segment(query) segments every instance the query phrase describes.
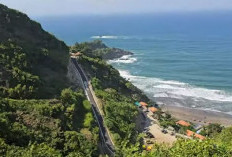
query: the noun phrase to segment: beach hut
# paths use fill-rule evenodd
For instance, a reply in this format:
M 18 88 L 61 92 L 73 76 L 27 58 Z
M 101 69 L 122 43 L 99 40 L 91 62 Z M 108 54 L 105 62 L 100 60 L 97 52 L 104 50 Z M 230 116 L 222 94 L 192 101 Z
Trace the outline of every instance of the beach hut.
M 154 112 L 158 111 L 158 109 L 154 107 L 149 107 L 149 110 L 154 113 Z
M 148 104 L 144 102 L 140 102 L 140 105 L 143 106 L 148 106 Z
M 187 127 L 191 125 L 191 124 L 183 120 L 180 120 L 175 123 L 182 126 L 186 126 Z
M 137 101 L 136 103 L 135 101 L 135 105 L 139 107 L 142 105 Z

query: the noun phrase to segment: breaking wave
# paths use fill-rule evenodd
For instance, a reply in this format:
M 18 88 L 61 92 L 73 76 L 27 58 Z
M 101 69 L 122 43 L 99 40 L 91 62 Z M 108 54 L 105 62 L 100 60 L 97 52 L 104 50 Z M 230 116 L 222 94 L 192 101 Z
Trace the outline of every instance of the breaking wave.
M 133 57 L 131 56 L 133 55 L 125 55 L 120 58 L 115 59 L 113 60 L 109 60 L 108 62 L 109 64 L 116 63 L 123 63 L 127 64 L 136 62 L 137 60 L 137 58 Z
M 91 36 L 92 39 L 130 39 L 133 37 L 125 36 L 119 36 L 107 35 L 104 35 L 100 36 Z
M 127 71 L 123 70 L 119 70 L 121 76 L 129 80 L 139 88 L 149 95 L 151 97 L 156 101 L 162 102 L 168 105 L 175 105 L 189 107 L 197 107 L 202 109 L 219 111 L 222 112 L 232 113 L 232 93 L 226 93 L 225 91 L 221 90 L 208 89 L 191 85 L 187 83 L 171 80 L 164 80 L 159 78 L 155 78 L 140 76 L 136 76 L 132 75 Z

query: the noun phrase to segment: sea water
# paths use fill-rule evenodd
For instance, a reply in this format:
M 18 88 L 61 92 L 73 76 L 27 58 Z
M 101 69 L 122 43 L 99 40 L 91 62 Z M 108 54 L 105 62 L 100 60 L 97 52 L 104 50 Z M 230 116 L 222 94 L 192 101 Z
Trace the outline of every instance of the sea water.
M 143 90 L 148 96 L 156 101 L 162 102 L 168 105 L 183 106 L 223 112 L 230 114 L 232 113 L 232 12 L 209 12 L 207 13 L 201 13 L 149 15 L 104 16 L 84 16 L 62 17 L 44 17 L 36 18 L 43 26 L 47 30 L 51 32 L 70 45 L 76 42 L 89 41 L 97 39 L 103 40 L 108 46 L 121 48 L 133 52 L 133 56 L 124 56 L 118 59 L 107 61 L 119 70 L 121 75 L 132 82 L 139 88 Z

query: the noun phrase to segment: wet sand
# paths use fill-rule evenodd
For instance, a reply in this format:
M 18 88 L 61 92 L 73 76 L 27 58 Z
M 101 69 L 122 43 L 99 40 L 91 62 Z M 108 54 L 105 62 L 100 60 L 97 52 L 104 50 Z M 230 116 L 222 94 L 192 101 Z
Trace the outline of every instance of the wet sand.
M 225 114 L 225 113 L 210 111 L 201 110 L 192 108 L 181 107 L 165 105 L 160 105 L 161 109 L 166 112 L 171 114 L 174 117 L 178 119 L 186 120 L 191 122 L 199 124 L 206 125 L 210 123 L 218 123 L 225 126 L 232 126 L 232 115 Z

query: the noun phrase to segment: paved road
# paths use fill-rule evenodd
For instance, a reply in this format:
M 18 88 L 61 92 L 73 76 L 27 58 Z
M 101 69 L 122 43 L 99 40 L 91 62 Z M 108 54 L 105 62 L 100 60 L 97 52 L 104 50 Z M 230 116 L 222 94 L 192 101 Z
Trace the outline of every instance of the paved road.
M 104 125 L 103 119 L 102 115 L 101 115 L 98 107 L 97 106 L 96 102 L 95 102 L 92 94 L 90 90 L 89 89 L 88 84 L 88 80 L 85 75 L 84 72 L 78 64 L 75 58 L 71 58 L 72 63 L 74 64 L 76 68 L 80 75 L 83 82 L 83 86 L 86 94 L 89 99 L 89 100 L 92 105 L 92 110 L 94 114 L 95 118 L 96 119 L 100 130 L 100 134 L 103 146 L 104 146 L 105 153 L 109 155 L 110 156 L 114 156 L 114 146 L 107 131 L 105 126 Z

